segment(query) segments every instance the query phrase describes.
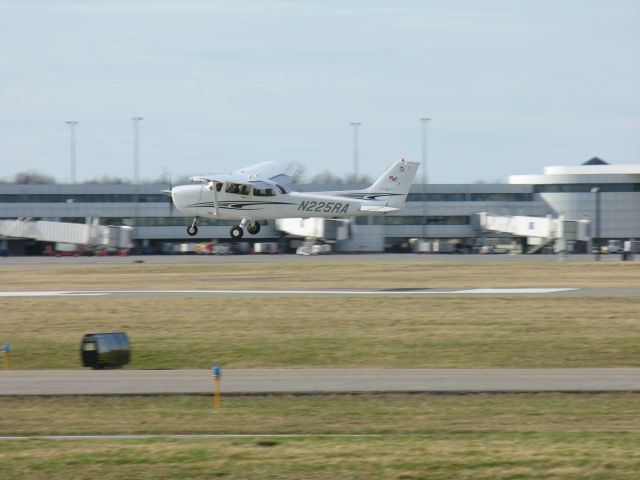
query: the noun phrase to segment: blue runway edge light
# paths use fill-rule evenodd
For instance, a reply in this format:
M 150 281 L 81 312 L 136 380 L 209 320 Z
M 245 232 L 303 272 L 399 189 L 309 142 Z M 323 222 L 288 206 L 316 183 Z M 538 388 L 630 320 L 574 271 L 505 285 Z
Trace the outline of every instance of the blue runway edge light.
M 9 343 L 4 343 L 2 347 L 2 352 L 5 353 L 9 353 L 10 351 L 10 347 Z
M 221 367 L 217 366 L 213 366 L 212 368 L 212 372 L 213 376 L 217 376 L 217 377 L 221 376 Z

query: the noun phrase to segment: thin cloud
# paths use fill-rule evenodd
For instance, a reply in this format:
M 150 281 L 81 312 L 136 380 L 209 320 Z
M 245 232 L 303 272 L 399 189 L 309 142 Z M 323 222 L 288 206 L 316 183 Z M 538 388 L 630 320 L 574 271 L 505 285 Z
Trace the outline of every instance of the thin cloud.
M 40 11 L 67 13 L 96 13 L 129 14 L 199 14 L 263 12 L 271 10 L 279 5 L 283 7 L 291 5 L 283 2 L 192 2 L 186 3 L 164 2 L 143 2 L 119 3 L 111 2 L 93 2 L 54 4 L 47 2 L 20 2 L 0 4 L 0 9 L 14 9 L 18 10 L 29 8 Z

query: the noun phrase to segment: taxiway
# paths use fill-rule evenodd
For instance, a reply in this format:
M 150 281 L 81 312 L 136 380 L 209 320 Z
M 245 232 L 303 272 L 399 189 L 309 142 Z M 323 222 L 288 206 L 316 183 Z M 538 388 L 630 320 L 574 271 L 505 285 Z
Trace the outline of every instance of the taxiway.
M 222 384 L 223 394 L 312 394 L 373 392 L 416 393 L 577 392 L 640 391 L 640 368 L 519 369 L 302 369 L 231 369 L 223 371 Z M 49 370 L 5 371 L 0 374 L 0 395 L 134 395 L 157 394 L 211 394 L 213 389 L 211 371 L 205 370 L 77 370 Z

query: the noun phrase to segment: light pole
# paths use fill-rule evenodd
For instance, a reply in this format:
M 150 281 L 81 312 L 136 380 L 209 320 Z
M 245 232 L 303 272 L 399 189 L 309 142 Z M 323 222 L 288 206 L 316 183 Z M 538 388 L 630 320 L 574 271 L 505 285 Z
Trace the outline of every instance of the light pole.
M 591 237 L 595 240 L 593 242 L 596 251 L 595 256 L 595 261 L 600 261 L 601 239 L 601 210 L 600 187 L 592 187 L 591 192 L 595 194 L 594 229 L 594 233 Z
M 133 131 L 134 137 L 134 183 L 136 186 L 139 182 L 139 123 L 144 119 L 141 117 L 132 117 L 133 124 L 134 128 L 134 133 Z
M 76 182 L 76 127 L 78 123 L 77 121 L 67 121 L 66 124 L 69 125 L 70 133 L 70 183 L 75 184 Z
M 141 117 L 132 117 L 133 124 L 134 156 L 134 214 L 133 225 L 135 229 L 135 235 L 138 236 L 137 225 L 138 227 L 139 207 L 139 125 L 143 118 Z
M 428 122 L 432 119 L 428 118 L 421 118 L 420 120 L 422 128 L 422 154 L 421 177 L 422 188 L 421 199 L 423 202 L 423 212 L 424 218 L 422 236 L 426 241 L 427 231 L 428 214 L 427 209 L 427 179 L 428 139 Z
M 350 124 L 353 128 L 353 160 L 354 178 L 354 182 L 358 182 L 359 168 L 359 128 L 362 124 L 358 122 L 353 122 Z

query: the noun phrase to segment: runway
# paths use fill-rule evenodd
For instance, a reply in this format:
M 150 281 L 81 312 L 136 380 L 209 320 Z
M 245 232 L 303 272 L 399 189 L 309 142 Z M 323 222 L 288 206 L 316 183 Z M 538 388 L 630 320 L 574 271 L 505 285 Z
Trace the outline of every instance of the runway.
M 115 256 L 95 257 L 62 257 L 32 256 L 0 257 L 0 268 L 48 268 L 52 266 L 67 266 L 71 267 L 86 266 L 130 265 L 136 263 L 159 265 L 226 264 L 281 264 L 354 263 L 410 261 L 423 264 L 458 263 L 523 263 L 532 264 L 566 262 L 594 262 L 594 255 L 576 254 L 564 256 L 547 254 L 525 255 L 431 254 L 399 253 L 365 253 L 363 254 L 340 254 L 309 256 L 289 254 L 215 255 L 135 255 L 124 257 Z M 600 262 L 620 262 L 620 255 L 601 255 Z M 640 261 L 640 254 L 635 261 Z
M 537 288 L 486 288 L 464 289 L 433 289 L 411 288 L 377 289 L 336 289 L 264 290 L 260 289 L 242 290 L 91 290 L 59 291 L 0 291 L 0 298 L 39 297 L 82 297 L 91 296 L 114 297 L 267 297 L 336 297 L 340 296 L 357 297 L 376 297 L 383 296 L 387 297 L 402 296 L 435 296 L 446 297 L 464 295 L 476 296 L 485 295 L 543 295 L 585 297 L 640 296 L 640 288 Z
M 520 369 L 308 369 L 229 369 L 222 372 L 222 389 L 224 394 L 309 394 L 374 392 L 395 393 L 457 393 L 538 392 L 589 392 L 640 391 L 640 368 Z M 0 395 L 142 395 L 165 394 L 212 394 L 213 382 L 210 370 L 67 370 L 4 371 L 0 373 Z

